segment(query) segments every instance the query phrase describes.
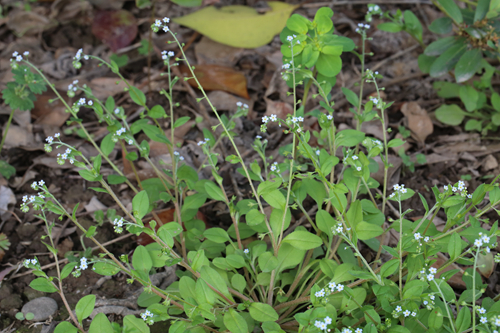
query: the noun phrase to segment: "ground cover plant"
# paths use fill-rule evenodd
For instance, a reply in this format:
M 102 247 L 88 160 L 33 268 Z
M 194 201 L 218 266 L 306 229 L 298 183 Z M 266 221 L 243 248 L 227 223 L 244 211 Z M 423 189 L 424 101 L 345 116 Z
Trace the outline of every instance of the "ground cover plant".
M 67 88 L 67 97 L 79 97 L 71 104 L 30 59 L 29 53 L 13 53 L 10 62 L 15 81 L 3 91 L 4 100 L 13 110 L 45 88 L 51 89 L 70 117 L 67 124 L 96 149 L 92 157 L 70 142 L 66 133 L 54 132 L 45 137 L 44 151 L 54 154 L 58 165 L 74 165 L 92 190 L 114 200 L 116 209 L 95 212 L 95 224 L 85 225 L 78 215 L 79 203 L 70 210 L 43 179 L 32 182 L 31 193 L 22 196 L 21 212 L 32 213 L 46 226 L 43 242 L 55 261 L 55 275 L 46 274 L 37 256 L 22 262 L 36 277 L 29 286 L 39 292 L 58 293 L 71 319 L 59 323 L 54 332 L 148 332 L 156 323 L 167 322 L 169 332 L 494 332 L 500 327 L 500 295 L 487 295 L 481 272 L 492 268 L 499 233 L 495 207 L 500 203 L 499 174 L 467 188 L 465 179 L 431 187 L 426 198 L 419 190 L 391 179 L 391 150 L 400 151 L 406 142 L 390 131 L 388 112 L 394 103 L 385 99 L 383 75 L 365 65 L 372 54 L 366 51 L 372 19 L 383 13 L 378 5 L 369 5 L 366 22 L 357 25 L 358 47 L 353 40 L 335 33 L 332 9 L 324 7 L 317 10 L 312 20 L 298 14 L 291 14 L 280 34 L 282 65 L 279 78 L 286 83 L 292 109 L 285 115 L 274 113 L 261 117 L 260 132 L 251 145 L 258 159 L 248 161 L 237 146 L 237 127 L 251 107 L 240 101 L 231 115 L 221 113 L 213 104 L 171 24 L 169 17 L 153 21 L 151 32 L 167 34 L 179 52 L 161 51 L 166 87 L 160 91 L 163 101 L 151 106 L 145 94 L 124 77 L 117 62 L 78 50 L 71 63 L 77 71 L 87 62 L 108 68 L 141 112 L 138 120 L 131 117 L 113 96 L 102 98 L 88 85 L 73 81 Z M 89 270 L 103 276 L 123 275 L 129 284 L 139 283 L 144 288 L 137 301 L 141 313 L 112 320 L 102 312 L 94 312 L 97 300 L 94 294 L 84 295 L 71 307 L 62 284 L 69 279 L 78 279 Z M 189 165 L 177 142 L 176 132 L 192 118 L 176 115 L 176 89 L 184 79 L 200 90 L 196 103 L 207 105 L 218 121 L 203 129 L 203 139 L 196 142 L 205 159 L 198 170 Z M 344 65 L 342 56 L 351 51 L 361 65 L 356 89 L 341 87 L 356 128 L 342 129 L 336 119 L 334 88 Z M 64 218 L 79 229 L 83 251 L 69 253 L 61 266 L 53 228 Z M 98 237 L 110 224 L 116 234 L 128 233 L 153 240 L 133 247 L 133 253 L 115 254 Z M 208 227 L 198 212 L 208 201 L 225 206 L 230 227 Z M 234 167 L 248 185 L 248 196 L 231 195 L 220 172 L 225 161 Z M 90 110 L 105 130 L 100 143 L 85 127 L 83 113 Z M 175 267 L 176 281 L 162 289 L 151 277 L 164 267 Z M 278 128 L 289 140 L 270 154 L 266 134 Z M 130 180 L 110 156 L 117 145 L 135 176 Z M 168 150 L 169 160 L 159 162 L 151 156 L 156 143 Z M 170 219 L 163 222 L 154 210 L 164 203 L 172 207 Z M 155 176 L 143 180 L 136 169 L 140 162 L 148 164 Z M 421 28 L 407 28 L 413 17 L 405 12 L 405 28 L 422 43 Z M 471 102 L 468 86 L 460 86 L 458 95 L 466 106 Z M 370 135 L 364 126 L 375 123 L 382 128 L 382 138 Z M 457 294 L 449 283 L 458 276 L 466 289 Z M 118 195 L 118 185 L 134 194 L 127 203 Z M 448 15 L 452 1 L 437 1 Z M 491 77 L 482 76 L 485 87 L 492 89 Z M 396 236 L 395 246 L 385 245 L 385 238 Z M 199 177 L 201 169 L 210 170 L 212 178 Z M 188 74 L 184 78 L 176 74 L 182 66 Z M 110 166 L 112 173 L 102 173 L 104 163 Z M 33 318 L 19 312 L 18 320 Z M 169 132 L 164 132 L 164 121 L 170 122 Z M 495 2 L 490 1 L 489 11 L 496 11 Z M 308 100 L 316 100 L 316 105 L 309 109 Z M 435 226 L 442 215 L 445 225 Z M 369 97 L 363 93 L 364 89 L 374 91 Z M 318 126 L 305 126 L 310 119 Z M 220 150 L 231 151 L 221 158 Z M 420 208 L 422 216 L 411 215 Z M 412 199 L 412 208 L 404 204 Z M 493 108 L 497 97 L 491 96 Z

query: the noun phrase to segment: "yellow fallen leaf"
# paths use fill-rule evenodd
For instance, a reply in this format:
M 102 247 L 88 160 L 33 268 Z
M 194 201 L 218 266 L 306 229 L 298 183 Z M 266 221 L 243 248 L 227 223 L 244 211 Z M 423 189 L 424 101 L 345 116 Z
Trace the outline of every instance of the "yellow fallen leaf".
M 285 26 L 287 20 L 293 11 L 298 7 L 281 2 L 271 1 L 266 3 L 272 8 L 264 14 L 260 14 L 253 8 L 245 6 L 239 5 L 228 6 L 218 9 L 212 6 L 204 8 L 191 14 L 182 17 L 174 18 L 173 21 L 177 23 L 193 29 L 217 42 L 235 47 L 250 48 L 256 48 L 267 44 L 273 39 L 276 34 L 280 33 Z

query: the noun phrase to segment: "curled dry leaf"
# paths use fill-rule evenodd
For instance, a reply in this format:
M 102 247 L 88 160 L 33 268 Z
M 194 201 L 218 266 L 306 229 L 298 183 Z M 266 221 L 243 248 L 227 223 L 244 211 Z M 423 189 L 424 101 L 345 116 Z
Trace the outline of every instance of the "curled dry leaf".
M 96 13 L 94 19 L 92 26 L 92 33 L 110 47 L 114 52 L 130 44 L 136 36 L 138 31 L 136 20 L 134 16 L 129 12 L 125 10 L 119 10 L 117 11 L 101 11 Z
M 60 127 L 64 124 L 69 117 L 70 113 L 66 111 L 65 107 L 62 102 L 58 98 L 56 101 L 52 101 L 56 96 L 50 89 L 41 95 L 37 96 L 37 99 L 34 103 L 34 108 L 32 111 L 32 117 L 36 119 L 37 124 Z M 70 98 L 68 97 L 64 97 L 66 101 L 71 105 Z
M 117 78 L 105 77 L 99 77 L 92 80 L 88 84 L 97 99 L 104 100 L 109 96 L 113 96 L 119 93 L 124 92 L 124 90 L 127 86 L 125 82 L 115 79 Z
M 244 50 L 243 48 L 237 48 L 219 43 L 214 41 L 209 38 L 204 36 L 194 47 L 197 61 L 199 65 L 206 64 L 216 64 L 230 66 L 234 66 L 242 54 Z
M 15 31 L 17 35 L 35 35 L 40 33 L 52 27 L 57 25 L 57 22 L 49 20 L 46 15 L 41 7 L 31 11 L 16 10 L 9 12 L 7 24 L 8 28 Z
M 249 100 L 247 88 L 247 83 L 246 78 L 243 73 L 235 71 L 235 70 L 229 67 L 211 64 L 209 65 L 201 65 L 195 66 L 194 72 L 204 90 L 220 90 L 235 94 Z M 180 65 L 180 71 L 185 75 L 191 77 L 191 73 L 188 67 L 184 65 Z M 198 87 L 197 82 L 193 79 L 189 79 L 188 82 L 193 87 Z
M 415 139 L 421 143 L 424 143 L 427 136 L 433 133 L 433 123 L 428 115 L 426 110 L 422 109 L 416 102 L 410 102 L 402 104 L 401 111 L 407 119 L 407 126 L 411 131 L 412 135 Z

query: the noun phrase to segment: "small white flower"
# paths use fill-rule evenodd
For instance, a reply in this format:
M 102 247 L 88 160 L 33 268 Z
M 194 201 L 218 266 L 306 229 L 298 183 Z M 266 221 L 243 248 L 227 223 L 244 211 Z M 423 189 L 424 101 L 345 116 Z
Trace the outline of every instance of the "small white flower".
M 486 313 L 486 309 L 485 309 L 482 307 L 478 309 L 478 312 L 481 314 L 485 314 Z
M 429 302 L 424 300 L 423 303 L 425 305 L 429 304 L 427 303 Z
M 480 318 L 480 322 L 483 324 L 486 324 L 487 322 L 487 317 L 483 316 Z
M 320 327 L 322 323 L 321 321 L 315 321 L 315 325 L 314 323 L 315 327 L 320 328 Z
M 334 282 L 330 282 L 328 285 L 328 286 L 331 290 L 333 292 L 336 287 L 336 283 Z
M 484 243 L 488 243 L 490 242 L 490 238 L 487 236 L 485 235 L 481 238 Z
M 405 310 L 403 313 L 405 317 L 407 317 L 412 313 L 408 310 Z
M 50 145 L 53 141 L 53 138 L 54 137 L 50 136 L 46 138 L 46 140 Z
M 325 324 L 326 324 L 328 325 L 332 323 L 332 319 L 331 318 L 327 316 L 327 318 L 326 316 L 324 320 Z
M 316 150 L 316 155 L 318 155 L 319 157 L 320 153 L 320 150 L 318 150 L 320 149 Z
M 425 242 L 428 242 L 430 239 L 427 235 L 424 239 Z
M 19 53 L 16 51 L 14 53 L 13 51 L 12 57 L 17 57 Z
M 355 331 L 355 333 L 363 333 L 363 330 L 361 328 L 357 328 Z
M 318 297 L 323 297 L 325 296 L 325 292 L 324 289 L 320 289 L 322 290 L 315 292 L 315 296 Z
M 434 295 L 430 295 L 429 297 L 431 300 L 435 300 L 435 296 Z
M 443 187 L 446 192 L 448 190 L 448 186 L 447 185 L 443 185 L 445 186 Z
M 270 119 L 266 116 L 263 116 L 265 117 L 262 117 L 262 121 L 265 125 L 268 121 Z
M 27 194 L 26 196 L 25 194 L 22 199 L 23 202 L 27 202 L 28 198 Z
M 457 188 L 456 187 L 452 187 L 452 191 L 455 192 L 457 191 Z
M 38 187 L 37 182 L 36 181 L 32 183 L 31 188 L 33 188 L 35 191 Z
M 418 240 L 422 238 L 420 234 L 421 233 L 415 233 L 414 236 L 415 240 Z
M 291 36 L 287 36 L 287 41 L 291 42 L 293 39 L 293 37 Z
M 352 158 L 353 160 L 357 160 L 359 158 L 355 155 L 353 155 Z
M 365 29 L 370 29 L 370 25 L 366 24 L 364 26 Z
M 357 171 L 361 171 L 362 168 L 361 167 L 357 167 L 356 169 Z
M 474 243 L 475 246 L 480 247 L 484 244 L 483 243 L 481 239 L 476 239 Z
M 400 191 L 402 192 L 400 193 L 404 193 L 402 194 L 407 193 L 407 189 L 406 188 L 402 188 Z
M 235 104 L 239 107 L 243 106 L 242 105 L 242 101 L 241 103 L 240 101 Z
M 42 180 L 40 180 L 38 184 L 40 185 L 38 186 L 42 186 L 46 183 Z
M 495 319 L 495 324 L 497 327 L 500 326 L 500 318 L 496 318 L 498 319 Z
M 92 106 L 93 105 L 93 101 L 91 100 L 89 100 L 88 103 L 88 105 Z
M 432 266 L 429 270 L 430 273 L 435 274 L 437 273 L 437 269 L 433 267 Z
M 328 116 L 327 114 L 327 119 L 330 120 L 334 119 L 333 118 L 333 116 L 329 114 Z
M 321 330 L 325 330 L 327 328 L 327 324 L 323 322 L 321 322 L 319 328 Z
M 472 195 L 471 194 L 467 194 L 467 198 L 472 199 Z
M 338 291 L 342 291 L 344 288 L 345 287 L 341 284 L 338 284 L 336 287 Z
M 115 114 L 119 114 L 120 111 L 119 108 L 116 108 L 114 111 Z
M 19 62 L 23 59 L 21 55 L 19 55 L 16 57 L 16 61 Z
M 414 317 L 416 317 L 417 313 L 414 311 L 410 314 Z
M 37 259 L 32 259 L 31 262 L 31 264 L 36 265 L 37 265 Z
M 131 138 L 128 142 L 129 145 L 132 145 L 133 144 L 133 140 Z
M 282 69 L 289 69 L 290 68 L 290 64 L 287 63 L 287 64 L 282 65 Z
M 249 107 L 247 104 L 243 104 L 243 108 L 246 109 L 250 108 Z
M 276 165 L 275 166 L 274 164 L 270 166 L 270 170 L 272 171 L 276 171 L 277 168 Z
M 249 249 L 247 248 L 246 250 L 245 248 L 243 252 L 246 254 L 250 253 L 249 252 Z
M 430 281 L 434 280 L 434 275 L 432 274 L 428 274 L 427 276 L 427 280 Z
M 271 114 L 271 116 L 269 117 L 271 121 L 275 122 L 276 120 L 277 122 L 277 116 L 275 114 Z
M 397 312 L 403 311 L 402 310 L 401 306 L 398 305 L 395 310 Z

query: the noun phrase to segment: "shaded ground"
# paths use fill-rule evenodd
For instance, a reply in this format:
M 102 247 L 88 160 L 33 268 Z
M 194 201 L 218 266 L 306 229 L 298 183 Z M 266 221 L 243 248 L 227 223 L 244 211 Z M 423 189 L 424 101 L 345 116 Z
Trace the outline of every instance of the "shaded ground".
M 435 120 L 432 112 L 443 103 L 432 88 L 433 79 L 421 74 L 416 60 L 421 48 L 405 33 L 391 34 L 371 29 L 369 35 L 374 39 L 368 43 L 368 51 L 375 54 L 367 59 L 367 67 L 384 74 L 385 100 L 395 102 L 388 111 L 389 125 L 395 136 L 400 126 L 411 127 L 405 108 L 415 111 L 425 118 L 425 128 L 414 128 L 413 136 L 408 139 L 407 154 L 415 161 L 417 153 L 426 155 L 426 164 L 416 164 L 414 173 L 409 170 L 393 150 L 395 167 L 389 184 L 402 183 L 423 195 L 429 202 L 433 202 L 432 186 L 454 183 L 467 174 L 466 185 L 473 190 L 486 178 L 500 172 L 497 161 L 500 148 L 495 138 L 482 138 L 479 134 L 466 132 L 461 127 L 446 127 Z M 47 93 L 39 98 L 33 111 L 16 113 L 1 157 L 17 168 L 15 176 L 9 179 L 0 178 L 0 185 L 13 190 L 14 215 L 0 222 L 0 231 L 8 237 L 11 245 L 7 253 L 0 253 L 0 272 L 36 255 L 44 266 L 53 262 L 39 238 L 45 234 L 42 223 L 33 213 L 23 214 L 19 209 L 22 196 L 33 192 L 30 187 L 31 181 L 43 179 L 57 198 L 70 210 L 80 201 L 78 216 L 89 225 L 94 223 L 94 210 L 117 207 L 109 196 L 89 190 L 94 185 L 81 179 L 71 165 L 59 166 L 55 160 L 55 153 L 47 154 L 43 151 L 43 139 L 56 132 L 64 133 L 64 139 L 92 157 L 98 153 L 89 143 L 79 137 L 75 127 L 66 125 L 67 115 L 60 104 L 48 104 L 54 95 Z M 113 52 L 92 33 L 92 21 L 99 10 L 100 1 L 80 2 L 49 1 L 32 4 L 28 21 L 23 10 L 13 8 L 0 24 L 0 89 L 12 79 L 9 60 L 13 51 L 29 51 L 33 62 L 41 67 L 58 89 L 64 93 L 69 83 L 76 79 L 91 86 L 102 100 L 112 94 L 119 105 L 123 107 L 130 119 L 138 118 L 140 111 L 114 83 L 116 79 L 108 69 L 96 66 L 96 62 L 86 62 L 79 72 L 72 67 L 72 58 L 78 49 L 108 59 Z M 277 36 L 269 45 L 253 50 L 231 48 L 214 42 L 186 28 L 171 23 L 171 29 L 179 33 L 179 39 L 187 44 L 187 54 L 195 65 L 224 65 L 244 74 L 247 83 L 248 99 L 219 91 L 211 92 L 209 96 L 217 109 L 228 116 L 235 111 L 237 100 L 250 105 L 249 117 L 238 121 L 235 130 L 240 135 L 235 140 L 246 160 L 251 161 L 258 158 L 250 146 L 257 134 L 268 140 L 268 155 L 278 156 L 278 148 L 290 142 L 278 127 L 271 128 L 267 134 L 260 133 L 261 116 L 276 113 L 283 119 L 291 108 L 287 90 L 280 77 L 281 62 L 280 43 Z M 154 49 L 150 56 L 139 53 L 141 42 L 149 40 L 150 9 L 136 9 L 133 1 L 119 4 L 136 18 L 138 33 L 130 45 L 115 51 L 120 55 L 127 54 L 130 62 L 120 69 L 126 79 L 147 93 L 149 106 L 168 103 L 156 93 L 167 86 L 159 53 L 165 49 L 177 52 L 176 46 L 166 44 L 164 35 L 153 36 Z M 196 125 L 193 120 L 178 129 L 178 139 L 186 164 L 198 168 L 205 158 L 196 143 L 203 138 L 202 130 L 215 123 L 215 118 L 203 103 L 196 103 L 197 92 L 185 84 L 177 84 L 174 97 L 181 105 L 175 108 L 176 117 L 200 117 L 204 120 Z M 15 328 L 33 330 L 13 318 L 25 302 L 43 295 L 27 286 L 34 277 L 22 268 L 10 272 L 3 280 L 0 289 L 0 329 Z M 128 297 L 128 291 L 139 289 L 138 285 L 127 285 L 125 276 L 119 275 L 104 280 L 92 271 L 86 271 L 77 279 L 70 277 L 63 282 L 67 297 L 72 307 L 83 294 L 93 293 L 106 298 L 120 299 Z M 344 54 L 344 65 L 332 95 L 336 103 L 335 121 L 340 129 L 355 127 L 347 102 L 340 90 L 342 86 L 356 88 L 360 67 L 354 54 Z M 355 31 L 357 23 L 364 21 L 365 5 L 342 5 L 334 7 L 334 23 L 338 34 L 350 37 L 359 45 L 359 38 Z M 57 220 L 56 236 L 62 259 L 72 251 L 83 251 L 80 235 L 72 225 Z M 219 164 L 228 195 L 249 198 L 249 185 L 222 157 Z M 219 204 L 208 203 L 200 210 L 210 226 L 228 227 L 230 223 L 227 208 Z M 170 3 L 156 3 L 154 17 L 177 17 L 193 11 Z M 106 133 L 88 108 L 80 113 L 88 131 L 99 141 Z M 424 23 L 432 22 L 439 14 L 431 5 L 400 5 L 400 9 L 412 9 Z M 136 245 L 135 235 L 112 244 L 109 249 L 117 255 L 130 253 Z M 123 163 L 122 150 L 115 149 L 110 156 L 131 180 L 136 179 L 127 162 Z M 416 219 L 425 213 L 417 195 L 402 207 L 415 209 L 409 216 Z M 105 222 L 97 238 L 104 242 L 116 237 L 110 224 Z M 489 276 L 487 296 L 498 293 L 498 271 Z M 297 10 L 300 14 L 312 18 L 320 5 L 312 2 Z M 124 203 L 129 205 L 134 194 L 117 184 L 114 188 Z M 376 123 L 371 123 L 362 128 L 370 135 L 381 138 L 382 128 Z M 58 303 L 60 309 L 53 320 L 65 320 L 68 316 L 58 295 L 50 294 Z M 137 165 L 141 179 L 153 177 L 150 169 L 139 161 Z M 157 160 L 165 157 L 166 149 L 157 145 L 152 147 L 152 157 Z M 0 107 L 0 124 L 6 123 L 10 110 L 3 103 Z M 227 141 L 217 152 L 224 157 L 232 153 Z M 201 169 L 200 177 L 211 178 L 209 169 Z M 317 101 L 308 99 L 307 109 L 317 107 Z M 317 123 L 306 120 L 306 126 L 317 130 Z M 109 165 L 103 165 L 103 174 L 113 173 Z M 433 36 L 424 30 L 424 40 L 428 43 Z M 395 244 L 396 237 L 387 237 L 386 244 Z M 46 270 L 49 275 L 56 275 L 53 265 Z M 5 7 L 13 2 L 5 0 L 0 2 Z M 374 88 L 367 86 L 365 98 Z M 381 4 L 384 10 L 397 8 Z M 159 205 L 158 210 L 172 207 Z M 255 6 L 254 1 L 248 1 L 247 5 Z M 296 211 L 295 220 L 302 216 Z M 453 287 L 460 288 L 460 280 Z M 422 133 L 428 134 L 422 142 Z M 299 88 L 299 96 L 304 92 Z

